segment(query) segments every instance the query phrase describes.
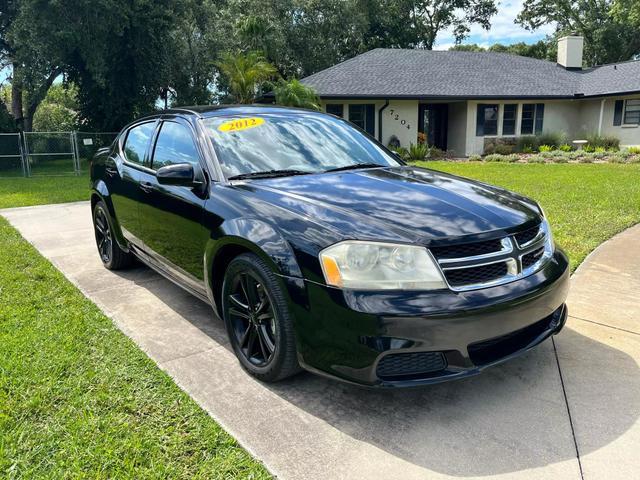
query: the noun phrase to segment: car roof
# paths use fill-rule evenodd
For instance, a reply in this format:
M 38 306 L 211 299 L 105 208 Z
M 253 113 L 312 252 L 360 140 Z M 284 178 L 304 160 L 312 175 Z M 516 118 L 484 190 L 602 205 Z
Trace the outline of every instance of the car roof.
M 177 107 L 156 112 L 149 117 L 155 117 L 166 114 L 183 115 L 194 115 L 202 118 L 226 115 L 249 114 L 272 113 L 310 113 L 308 112 L 319 113 L 313 110 L 291 107 L 286 107 L 270 105 L 221 105 L 193 106 Z

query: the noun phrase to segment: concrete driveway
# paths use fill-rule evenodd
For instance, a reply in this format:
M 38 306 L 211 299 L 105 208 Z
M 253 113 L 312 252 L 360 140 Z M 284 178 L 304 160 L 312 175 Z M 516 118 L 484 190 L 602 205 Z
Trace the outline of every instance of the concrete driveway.
M 634 227 L 603 245 L 585 262 L 573 278 L 568 325 L 562 333 L 521 358 L 465 380 L 409 391 L 370 391 L 319 378 L 305 373 L 276 385 L 262 385 L 244 373 L 231 352 L 222 323 L 208 307 L 144 266 L 115 274 L 101 267 L 94 243 L 88 202 L 4 210 L 0 212 L 45 256 L 91 299 L 169 375 L 275 475 L 284 479 L 381 479 L 391 478 L 414 479 L 466 478 L 627 479 L 640 477 L 640 226 Z

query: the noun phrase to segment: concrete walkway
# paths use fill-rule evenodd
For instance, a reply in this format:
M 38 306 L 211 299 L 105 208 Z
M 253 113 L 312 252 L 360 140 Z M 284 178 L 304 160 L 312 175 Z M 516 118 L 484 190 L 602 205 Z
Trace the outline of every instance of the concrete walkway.
M 46 257 L 93 301 L 165 371 L 247 449 L 266 464 L 271 472 L 284 479 L 438 479 L 449 478 L 630 479 L 640 474 L 640 225 L 607 242 L 591 255 L 574 276 L 569 307 L 571 317 L 564 332 L 523 357 L 466 380 L 411 391 L 368 391 L 304 374 L 271 387 L 255 381 L 243 372 L 230 350 L 222 322 L 214 316 L 211 309 L 144 266 L 117 274 L 102 268 L 94 244 L 88 203 L 6 209 L 0 212 Z

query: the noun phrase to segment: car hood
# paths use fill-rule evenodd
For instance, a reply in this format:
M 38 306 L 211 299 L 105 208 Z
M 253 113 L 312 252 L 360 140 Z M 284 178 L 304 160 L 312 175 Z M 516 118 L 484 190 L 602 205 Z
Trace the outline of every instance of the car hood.
M 535 202 L 513 193 L 481 183 L 430 170 L 406 166 L 372 169 L 256 180 L 237 185 L 268 203 L 305 217 L 309 222 L 333 231 L 337 238 L 392 240 L 419 242 L 426 244 L 464 237 L 493 237 L 507 233 L 541 221 Z

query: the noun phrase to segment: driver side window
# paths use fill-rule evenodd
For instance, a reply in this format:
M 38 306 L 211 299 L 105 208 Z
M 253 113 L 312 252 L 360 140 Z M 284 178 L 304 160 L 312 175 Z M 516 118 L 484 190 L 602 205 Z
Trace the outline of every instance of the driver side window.
M 190 131 L 188 127 L 175 122 L 165 121 L 162 125 L 154 149 L 152 164 L 151 168 L 155 170 L 168 165 L 184 163 L 190 163 L 195 166 L 199 164 L 199 154 Z

